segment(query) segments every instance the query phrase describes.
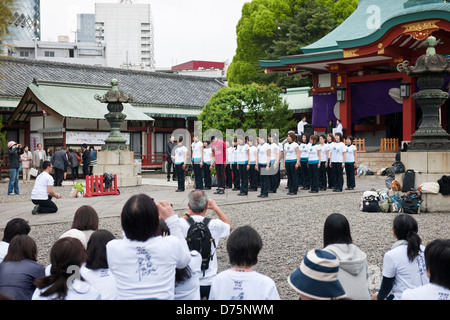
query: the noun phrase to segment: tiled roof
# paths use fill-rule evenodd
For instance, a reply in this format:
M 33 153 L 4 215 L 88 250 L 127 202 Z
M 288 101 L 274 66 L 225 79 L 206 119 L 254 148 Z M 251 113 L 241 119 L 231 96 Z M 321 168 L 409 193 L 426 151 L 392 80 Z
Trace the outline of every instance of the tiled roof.
M 120 88 L 126 95 L 132 94 L 135 99 L 132 105 L 201 108 L 206 105 L 212 95 L 225 85 L 220 79 L 186 76 L 154 72 L 129 70 L 123 69 L 71 64 L 19 58 L 0 57 L 0 96 L 9 97 L 21 97 L 35 77 L 39 80 L 67 82 L 110 86 L 111 79 L 118 79 Z

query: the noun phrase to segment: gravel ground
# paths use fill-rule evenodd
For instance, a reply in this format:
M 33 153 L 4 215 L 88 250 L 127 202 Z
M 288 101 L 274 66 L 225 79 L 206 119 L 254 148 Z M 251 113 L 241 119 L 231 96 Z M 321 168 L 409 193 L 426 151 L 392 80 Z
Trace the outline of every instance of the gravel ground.
M 396 213 L 364 213 L 358 210 L 358 205 L 361 195 L 357 193 L 344 193 L 338 194 L 329 194 L 325 196 L 316 196 L 305 198 L 297 198 L 222 206 L 223 210 L 232 222 L 234 228 L 248 224 L 255 228 L 260 234 L 263 240 L 263 248 L 260 253 L 258 263 L 253 269 L 272 278 L 276 283 L 281 299 L 289 300 L 298 298 L 297 294 L 289 287 L 286 280 L 289 274 L 297 268 L 308 250 L 323 247 L 323 225 L 328 215 L 332 213 L 343 213 L 349 221 L 354 244 L 367 254 L 371 278 L 371 287 L 372 293 L 379 288 L 383 256 L 395 241 L 392 234 L 392 223 Z M 424 245 L 437 238 L 449 238 L 450 213 L 423 213 L 414 216 L 418 223 L 420 236 Z M 33 226 L 30 235 L 36 242 L 38 246 L 38 261 L 45 265 L 49 262 L 49 252 L 52 245 L 60 235 L 70 228 L 69 222 L 42 226 Z M 111 230 L 119 239 L 122 235 L 119 218 L 102 218 L 99 228 Z M 226 251 L 226 241 L 221 241 L 218 247 L 217 254 L 219 266 L 219 272 L 230 267 Z M 30 185 L 20 184 L 23 194 L 18 196 L 0 196 L 0 202 L 19 201 L 28 201 Z M 165 187 L 144 185 L 138 188 L 134 187 L 121 188 L 121 192 L 130 194 L 160 190 Z M 214 212 L 208 212 L 208 216 L 215 217 Z M 177 211 L 180 216 L 185 212 Z M 61 187 L 66 188 L 68 193 L 70 187 Z

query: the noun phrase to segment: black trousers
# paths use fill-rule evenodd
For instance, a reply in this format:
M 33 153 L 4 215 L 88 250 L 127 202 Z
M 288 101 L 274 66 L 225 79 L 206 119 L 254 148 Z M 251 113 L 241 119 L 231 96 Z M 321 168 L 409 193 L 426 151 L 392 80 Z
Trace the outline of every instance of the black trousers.
M 185 163 L 180 163 L 182 164 L 175 164 L 175 171 L 177 176 L 178 186 L 178 190 L 185 190 L 185 184 L 184 173 L 183 164 Z
M 354 164 L 353 162 L 351 163 L 345 163 L 345 167 L 347 184 L 347 188 L 354 188 L 356 187 L 355 178 L 355 171 Z
M 326 190 L 327 188 L 327 172 L 326 161 L 322 161 L 321 164 L 319 171 L 319 189 L 322 190 Z
M 203 171 L 201 166 L 200 168 L 200 164 L 194 163 L 193 166 L 194 175 L 195 183 L 195 189 L 203 190 Z
M 248 177 L 247 164 L 239 164 L 239 169 L 240 187 L 240 193 L 243 194 L 247 194 L 248 192 Z
M 216 172 L 218 183 L 218 188 L 221 189 L 225 189 L 225 164 L 215 164 Z
M 271 175 L 270 174 L 269 183 L 269 190 L 276 193 L 279 183 L 278 175 L 278 171 L 279 167 L 277 165 L 277 169 L 273 168 L 275 164 L 276 163 L 271 163 L 270 165 L 273 171 L 277 171 Z
M 334 179 L 331 164 L 330 159 L 327 160 L 328 166 L 326 170 L 327 175 L 328 179 L 328 188 L 334 188 Z
M 232 164 L 233 183 L 235 189 L 240 189 L 240 180 L 239 175 L 238 164 Z
M 318 191 L 319 187 L 319 172 L 318 163 L 310 163 L 312 164 L 308 164 L 309 175 L 310 179 L 310 190 L 313 191 Z
M 83 174 L 85 178 L 89 175 L 89 164 L 83 164 Z
M 71 167 L 72 175 L 72 179 L 74 180 L 78 179 L 79 174 L 78 173 L 79 166 L 75 166 L 77 167 Z
M 171 170 L 173 173 L 173 178 L 174 180 L 176 176 L 176 172 L 174 168 L 174 164 L 170 156 L 168 156 L 167 159 L 167 169 L 166 167 L 167 175 L 167 179 L 170 179 Z
M 203 175 L 204 183 L 204 188 L 207 189 L 211 189 L 211 183 L 212 185 L 211 177 L 210 164 L 208 163 L 203 163 L 202 171 Z
M 57 212 L 58 208 L 55 203 L 51 201 L 52 197 L 50 195 L 47 200 L 34 200 L 32 199 L 33 204 L 38 205 L 39 205 L 38 213 L 53 213 Z
M 285 162 L 285 166 L 288 179 L 288 181 L 289 193 L 293 193 L 297 194 L 299 185 L 298 182 L 298 175 L 296 167 L 295 169 L 296 161 L 291 161 L 293 162 Z
M 305 161 L 301 161 L 300 163 L 301 179 L 302 179 L 300 183 L 303 187 L 304 188 L 308 189 L 310 188 L 311 180 L 309 174 L 308 166 L 308 162 L 307 160 Z
M 334 180 L 334 190 L 337 190 L 342 191 L 344 181 L 343 180 L 343 173 L 342 162 L 333 162 L 332 165 L 332 169 Z
M 257 172 L 255 168 L 256 165 L 254 164 L 250 164 L 249 175 L 250 186 L 248 187 L 252 190 L 257 190 L 258 185 L 257 180 Z
M 64 177 L 64 169 L 60 169 L 55 167 L 54 169 L 55 175 L 54 187 L 55 186 L 62 186 L 62 182 Z
M 231 164 L 226 164 L 225 172 L 226 178 L 226 187 L 228 188 L 232 188 L 233 186 L 233 180 L 232 173 Z
M 265 174 L 269 172 L 265 170 L 267 166 L 266 164 L 259 164 L 258 167 L 259 167 L 260 177 L 261 189 L 261 193 L 259 194 L 267 196 L 269 191 L 270 184 L 269 180 L 270 176 L 267 174 Z

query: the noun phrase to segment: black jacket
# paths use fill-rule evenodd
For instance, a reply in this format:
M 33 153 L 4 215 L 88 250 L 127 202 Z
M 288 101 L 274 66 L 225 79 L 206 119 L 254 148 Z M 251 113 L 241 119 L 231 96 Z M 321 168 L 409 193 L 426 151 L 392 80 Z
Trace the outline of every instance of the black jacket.
M 90 153 L 88 149 L 85 149 L 82 154 L 82 161 L 84 166 L 89 166 L 90 162 Z
M 20 168 L 19 156 L 24 153 L 24 150 L 21 148 L 16 148 L 14 149 L 8 149 L 9 163 L 9 168 Z

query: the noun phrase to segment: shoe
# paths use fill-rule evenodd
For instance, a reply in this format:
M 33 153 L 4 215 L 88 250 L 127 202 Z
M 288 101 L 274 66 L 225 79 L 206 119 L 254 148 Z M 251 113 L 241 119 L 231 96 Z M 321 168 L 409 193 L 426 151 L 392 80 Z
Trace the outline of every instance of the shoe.
M 214 191 L 214 194 L 224 194 L 225 193 L 224 190 L 219 189 L 219 191 L 218 189 L 215 193 Z
M 14 195 L 16 193 L 10 193 L 7 195 Z
M 314 191 L 310 190 L 309 193 L 318 193 L 318 191 Z
M 261 195 L 261 194 L 256 197 L 264 198 L 267 198 L 269 196 L 267 195 Z
M 289 193 L 286 194 L 288 195 L 297 195 L 297 193 L 293 193 L 289 192 Z
M 240 191 L 240 188 L 233 188 L 232 191 Z
M 205 187 L 204 190 L 211 190 L 210 186 L 209 188 L 207 188 Z
M 176 192 L 183 192 L 185 191 L 181 189 L 177 189 L 177 190 L 174 191 Z
M 38 213 L 40 206 L 38 205 L 36 205 L 32 211 L 31 213 L 34 215 Z
M 240 193 L 236 195 L 240 196 L 247 196 L 247 194 L 245 193 Z
M 167 178 L 167 181 L 170 182 L 170 178 Z
M 333 192 L 342 192 L 342 190 L 334 189 Z

